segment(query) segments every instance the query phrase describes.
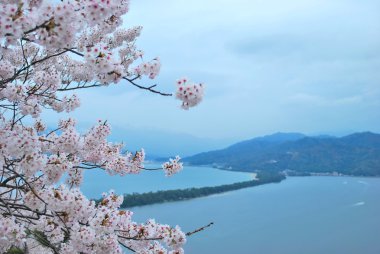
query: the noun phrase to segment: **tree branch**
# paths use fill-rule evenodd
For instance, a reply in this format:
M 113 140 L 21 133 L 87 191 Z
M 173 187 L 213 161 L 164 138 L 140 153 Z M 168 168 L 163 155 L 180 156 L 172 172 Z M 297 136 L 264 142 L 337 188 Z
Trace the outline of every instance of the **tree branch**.
M 186 236 L 190 236 L 201 231 L 202 231 L 211 226 L 215 223 L 213 222 L 212 222 L 207 225 L 197 229 L 193 231 L 189 232 L 186 233 Z
M 130 79 L 126 77 L 123 77 L 123 79 L 127 81 L 134 86 L 144 90 L 150 91 L 150 92 L 164 96 L 172 96 L 172 94 L 170 93 L 164 93 L 154 89 L 152 89 L 158 85 L 153 85 L 149 87 L 147 87 L 139 85 L 133 81 L 137 78 Z

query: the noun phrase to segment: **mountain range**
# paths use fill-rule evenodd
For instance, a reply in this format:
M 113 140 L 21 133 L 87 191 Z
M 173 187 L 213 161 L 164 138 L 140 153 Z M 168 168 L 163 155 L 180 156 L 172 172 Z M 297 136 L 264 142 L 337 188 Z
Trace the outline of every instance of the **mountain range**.
M 368 132 L 350 134 L 340 138 L 326 135 L 318 136 L 309 136 L 299 133 L 278 133 L 271 135 L 256 138 L 244 141 L 234 144 L 224 149 L 200 153 L 190 157 L 184 158 L 184 162 L 193 165 L 211 165 L 226 169 L 240 171 L 247 171 L 251 172 L 256 171 L 284 171 L 296 175 L 307 175 L 313 173 L 322 174 L 335 172 L 341 174 L 349 175 L 372 176 L 380 176 L 380 134 Z
M 232 143 L 231 139 L 221 139 L 203 138 L 197 137 L 184 133 L 152 129 L 143 129 L 123 127 L 113 125 L 111 134 L 109 140 L 113 142 L 123 142 L 127 150 L 134 151 L 143 148 L 145 149 L 148 160 L 157 160 L 157 158 L 165 158 L 172 157 L 179 154 L 182 157 L 190 156 L 199 153 L 203 151 L 219 149 Z

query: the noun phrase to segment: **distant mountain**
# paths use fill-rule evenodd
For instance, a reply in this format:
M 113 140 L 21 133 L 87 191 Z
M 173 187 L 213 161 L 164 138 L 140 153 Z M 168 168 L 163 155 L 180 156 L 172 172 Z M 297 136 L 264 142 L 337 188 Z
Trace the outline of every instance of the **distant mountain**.
M 327 136 L 310 137 L 297 133 L 278 133 L 237 143 L 224 149 L 198 154 L 184 159 L 184 162 L 195 165 L 212 165 L 232 170 L 245 171 L 255 171 L 259 170 L 274 171 L 282 171 L 286 170 L 295 174 L 324 173 L 338 172 L 342 174 L 370 176 L 380 176 L 380 135 L 369 132 L 357 133 L 339 138 Z
M 172 157 L 179 154 L 182 157 L 193 155 L 206 150 L 212 150 L 224 147 L 231 143 L 231 140 L 204 138 L 195 137 L 188 134 L 165 131 L 158 130 L 140 129 L 124 127 L 126 128 L 115 126 L 113 124 L 110 140 L 114 142 L 123 142 L 127 150 L 134 151 L 141 148 L 144 148 L 146 152 L 148 160 L 155 160 L 161 157 Z

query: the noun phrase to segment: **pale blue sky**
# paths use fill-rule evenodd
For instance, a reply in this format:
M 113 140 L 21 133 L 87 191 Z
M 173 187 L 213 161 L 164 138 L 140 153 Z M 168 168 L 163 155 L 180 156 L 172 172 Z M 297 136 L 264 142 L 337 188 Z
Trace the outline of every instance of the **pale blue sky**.
M 154 81 L 142 80 L 141 84 L 149 85 L 158 83 L 163 91 L 175 91 L 174 81 L 183 75 L 197 82 L 203 82 L 207 85 L 205 100 L 200 106 L 189 111 L 179 110 L 180 101 L 151 94 L 122 84 L 104 89 L 86 91 L 86 96 L 82 95 L 82 106 L 74 114 L 82 123 L 89 124 L 99 118 L 108 120 L 111 124 L 123 128 L 138 128 L 181 132 L 202 137 L 244 139 L 280 131 L 295 131 L 310 134 L 324 133 L 339 134 L 368 130 L 380 133 L 380 1 L 375 0 L 213 0 L 131 0 L 131 11 L 125 19 L 125 26 L 143 25 L 144 29 L 137 43 L 146 53 L 147 59 L 159 56 L 163 63 L 161 75 Z

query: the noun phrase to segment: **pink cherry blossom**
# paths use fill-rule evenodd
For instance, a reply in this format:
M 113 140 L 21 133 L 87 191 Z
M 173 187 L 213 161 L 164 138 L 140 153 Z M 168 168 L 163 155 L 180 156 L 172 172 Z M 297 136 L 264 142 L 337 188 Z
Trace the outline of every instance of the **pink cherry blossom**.
M 79 131 L 73 118 L 62 119 L 54 126 L 48 125 L 42 117 L 45 110 L 70 113 L 80 107 L 81 101 L 75 90 L 122 84 L 133 85 L 156 94 L 171 95 L 155 90 L 155 85 L 142 86 L 136 83 L 144 76 L 154 79 L 159 75 L 161 66 L 159 58 L 143 61 L 143 51 L 136 46 L 136 42 L 142 31 L 142 26 L 127 28 L 122 27 L 122 17 L 129 11 L 129 0 L 70 0 L 60 1 L 38 0 L 0 0 L 0 168 L 2 169 L 0 183 L 0 253 L 6 252 L 11 248 L 18 250 L 28 249 L 28 253 L 123 253 L 123 246 L 140 253 L 166 253 L 175 254 L 184 253 L 183 246 L 186 242 L 186 236 L 179 226 L 170 226 L 150 220 L 142 224 L 134 222 L 131 211 L 119 209 L 124 197 L 111 191 L 104 194 L 102 200 L 96 203 L 83 195 L 80 188 L 86 170 L 103 170 L 111 175 L 137 174 L 144 169 L 145 149 L 134 152 L 126 151 L 122 144 L 107 141 L 112 130 L 107 121 L 100 121 L 86 131 Z M 181 80 L 177 87 L 176 97 L 181 100 L 184 109 L 198 105 L 203 96 L 203 85 Z M 166 176 L 171 176 L 183 168 L 179 156 L 161 165 Z

